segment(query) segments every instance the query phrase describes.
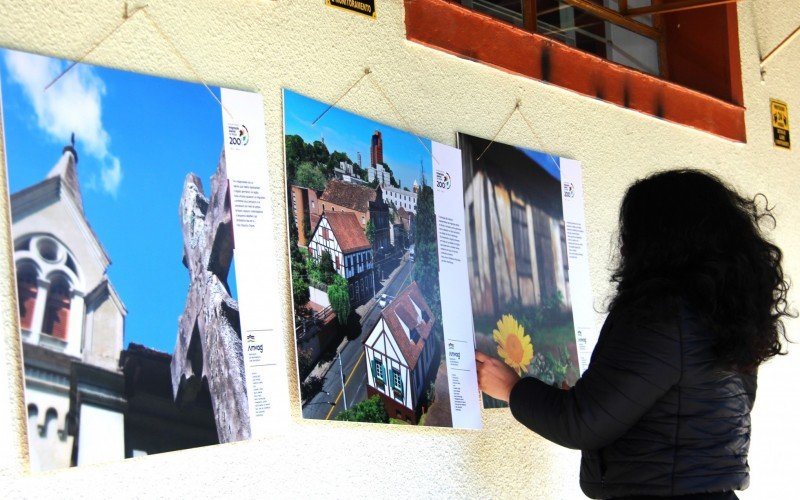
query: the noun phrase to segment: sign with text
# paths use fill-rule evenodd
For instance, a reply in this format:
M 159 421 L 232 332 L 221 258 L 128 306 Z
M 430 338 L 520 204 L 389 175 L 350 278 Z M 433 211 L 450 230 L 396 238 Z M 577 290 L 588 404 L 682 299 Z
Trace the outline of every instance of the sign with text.
M 376 0 L 326 0 L 326 5 L 342 9 L 367 16 L 372 18 L 376 18 L 375 3 Z
M 790 149 L 790 130 L 788 108 L 786 103 L 775 99 L 770 99 L 770 107 L 774 145 L 783 148 Z

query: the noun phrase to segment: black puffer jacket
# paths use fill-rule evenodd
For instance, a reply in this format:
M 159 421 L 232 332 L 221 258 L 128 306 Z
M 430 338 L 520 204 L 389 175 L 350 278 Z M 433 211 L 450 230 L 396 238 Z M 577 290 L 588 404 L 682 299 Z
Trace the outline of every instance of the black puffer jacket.
M 716 366 L 711 333 L 685 309 L 674 322 L 649 325 L 635 324 L 614 313 L 609 316 L 602 330 L 588 368 L 576 385 L 567 391 L 554 388 L 533 378 L 524 378 L 515 385 L 510 396 L 511 411 L 517 420 L 549 440 L 566 447 L 583 450 L 580 474 L 581 489 L 592 499 L 636 495 L 667 496 L 744 489 L 750 483 L 747 456 L 750 438 L 750 412 L 755 398 L 756 376 L 742 375 Z

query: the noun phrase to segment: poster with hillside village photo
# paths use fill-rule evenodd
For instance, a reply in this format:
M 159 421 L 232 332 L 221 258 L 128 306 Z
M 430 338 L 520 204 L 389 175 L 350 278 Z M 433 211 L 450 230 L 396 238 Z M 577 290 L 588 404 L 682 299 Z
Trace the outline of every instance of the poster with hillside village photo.
M 385 423 L 403 425 L 479 428 L 481 424 L 464 247 L 464 220 L 461 184 L 461 155 L 457 149 L 425 139 L 284 89 L 284 111 L 288 217 L 296 348 L 303 416 L 312 419 Z
M 258 437 L 288 418 L 288 392 L 284 357 L 285 347 L 274 299 L 275 265 L 267 256 L 274 254 L 262 100 L 257 94 L 147 76 L 0 48 L 0 87 L 18 311 L 3 311 L 4 317 L 18 316 L 23 358 L 30 466 L 32 472 L 101 462 Z
M 458 144 L 462 154 L 464 205 L 466 224 L 466 244 L 476 349 L 503 361 L 522 376 L 532 376 L 560 388 L 572 387 L 587 367 L 596 340 L 586 241 L 582 183 L 580 162 L 536 151 L 458 133 Z M 483 402 L 485 408 L 505 407 L 505 403 L 484 395 Z

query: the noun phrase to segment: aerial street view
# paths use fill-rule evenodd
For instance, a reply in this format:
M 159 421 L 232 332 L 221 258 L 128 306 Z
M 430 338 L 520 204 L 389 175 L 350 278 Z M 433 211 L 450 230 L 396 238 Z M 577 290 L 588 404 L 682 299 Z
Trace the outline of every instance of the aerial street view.
M 284 90 L 288 208 L 296 346 L 304 418 L 443 426 L 452 426 L 447 370 L 444 358 L 436 222 L 429 141 L 333 107 L 326 113 L 327 104 Z

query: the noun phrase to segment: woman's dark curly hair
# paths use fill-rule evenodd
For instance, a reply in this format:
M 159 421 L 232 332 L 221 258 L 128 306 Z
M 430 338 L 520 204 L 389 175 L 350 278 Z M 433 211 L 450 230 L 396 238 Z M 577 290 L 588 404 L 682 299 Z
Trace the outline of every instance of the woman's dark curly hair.
M 610 305 L 610 310 L 623 309 L 630 315 L 660 319 L 675 313 L 679 298 L 703 318 L 716 337 L 717 358 L 732 369 L 751 373 L 761 363 L 782 352 L 780 337 L 787 338 L 781 317 L 793 315 L 787 311 L 788 282 L 783 275 L 781 250 L 764 237 L 761 226 L 768 221 L 774 228 L 775 220 L 763 194 L 751 199 L 743 197 L 715 176 L 695 170 L 673 170 L 653 174 L 636 182 L 628 188 L 621 205 L 619 217 L 620 259 L 611 281 L 617 282 L 617 291 Z M 761 199 L 765 201 L 762 209 L 756 202 Z

